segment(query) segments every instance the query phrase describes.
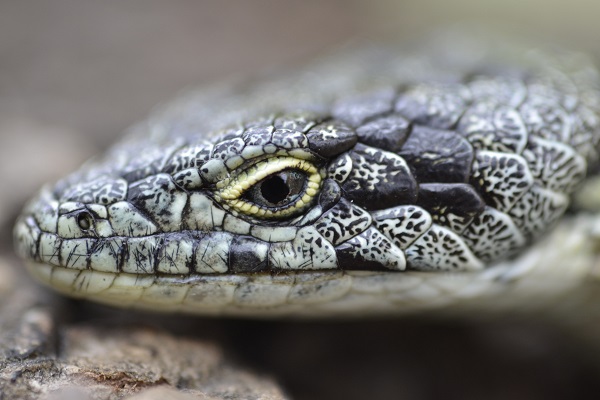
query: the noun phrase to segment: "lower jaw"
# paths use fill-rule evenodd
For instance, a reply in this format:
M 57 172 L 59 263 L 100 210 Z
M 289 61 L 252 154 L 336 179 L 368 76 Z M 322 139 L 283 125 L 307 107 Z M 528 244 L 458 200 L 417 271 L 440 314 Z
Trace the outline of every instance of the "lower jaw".
M 394 272 L 346 271 L 297 272 L 278 274 L 197 275 L 191 276 L 165 275 L 141 275 L 126 273 L 112 273 L 90 270 L 81 270 L 30 262 L 28 266 L 29 271 L 37 280 L 67 296 L 85 299 L 113 306 L 174 313 L 184 313 L 202 315 L 223 315 L 267 318 L 293 316 L 314 318 L 325 317 L 358 317 L 412 312 L 428 308 L 438 308 L 450 303 L 452 299 L 438 290 L 432 292 L 431 279 L 449 278 L 447 274 L 412 272 L 399 274 Z M 466 274 L 456 282 L 457 286 L 465 283 Z
M 66 295 L 120 307 L 138 308 L 173 313 L 178 312 L 203 315 L 224 315 L 264 318 L 294 316 L 313 318 L 336 317 L 348 318 L 419 312 L 425 310 L 446 310 L 456 313 L 474 315 L 478 311 L 499 311 L 519 312 L 546 310 L 566 295 L 571 296 L 578 291 L 583 282 L 593 281 L 593 269 L 597 262 L 597 242 L 590 237 L 591 229 L 599 223 L 600 219 L 583 216 L 562 222 L 554 232 L 521 256 L 481 271 L 456 273 L 407 271 L 401 273 L 373 271 L 302 271 L 285 273 L 186 275 L 116 273 L 68 268 L 33 262 L 28 263 L 29 272 L 39 281 Z

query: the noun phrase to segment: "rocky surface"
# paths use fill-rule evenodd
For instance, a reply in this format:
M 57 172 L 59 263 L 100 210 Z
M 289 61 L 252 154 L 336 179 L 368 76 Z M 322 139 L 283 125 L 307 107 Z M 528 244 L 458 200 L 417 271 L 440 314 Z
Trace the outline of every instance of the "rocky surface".
M 73 320 L 74 312 L 73 304 L 51 295 L 14 269 L 14 262 L 2 257 L 0 262 L 0 391 L 2 399 L 129 399 L 156 399 L 287 399 L 279 386 L 270 378 L 241 368 L 225 356 L 220 346 L 210 341 L 172 334 L 158 327 L 105 324 L 89 322 L 78 323 Z

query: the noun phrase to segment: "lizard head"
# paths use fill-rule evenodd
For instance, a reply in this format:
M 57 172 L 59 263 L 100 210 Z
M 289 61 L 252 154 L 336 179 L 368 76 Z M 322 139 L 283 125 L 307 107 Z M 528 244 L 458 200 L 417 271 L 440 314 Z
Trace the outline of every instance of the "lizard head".
M 388 238 L 376 229 L 371 211 L 415 202 L 416 182 L 407 165 L 398 155 L 359 143 L 357 131 L 344 122 L 303 112 L 262 119 L 219 132 L 212 141 L 178 143 L 165 153 L 140 146 L 120 150 L 123 157 L 113 154 L 64 179 L 53 188 L 47 188 L 28 206 L 15 231 L 20 251 L 29 260 L 66 268 L 139 274 L 225 274 L 267 271 L 349 269 L 403 270 L 406 266 L 405 254 Z M 399 120 L 397 129 L 406 129 L 407 123 Z
M 114 147 L 103 159 L 93 161 L 52 188 L 46 188 L 26 208 L 14 231 L 19 253 L 34 264 L 33 270 L 41 279 L 72 294 L 118 287 L 129 291 L 146 285 L 162 291 L 160 304 L 175 291 L 172 279 L 210 281 L 207 290 L 231 286 L 248 276 L 267 276 L 265 302 L 275 297 L 275 281 L 282 276 L 288 292 L 297 275 L 306 272 L 311 280 L 323 272 L 430 270 L 474 271 L 515 253 L 540 235 L 564 213 L 569 201 L 568 196 L 585 176 L 588 161 L 574 147 L 548 136 L 538 96 L 514 96 L 515 80 L 486 79 L 465 84 L 429 83 L 407 88 L 375 91 L 337 101 L 326 114 L 306 111 L 282 112 L 211 133 L 192 130 L 181 134 L 174 126 L 154 138 L 152 132 L 132 138 Z M 162 278 L 171 280 L 163 286 L 155 283 Z M 181 283 L 181 291 L 193 286 Z
M 449 269 L 478 269 L 482 264 L 451 230 L 440 226 L 436 236 L 447 245 L 453 245 L 457 255 L 444 261 L 410 251 L 409 247 L 433 225 L 432 215 L 445 194 L 461 201 L 454 223 L 461 224 L 461 218 L 470 220 L 485 207 L 482 198 L 467 185 L 459 183 L 437 192 L 422 190 L 419 200 L 418 174 L 432 173 L 432 169 L 446 170 L 446 175 L 468 174 L 474 151 L 465 139 L 455 137 L 454 162 L 462 160 L 464 171 L 448 170 L 446 162 L 434 168 L 425 161 L 408 164 L 406 160 L 414 145 L 408 138 L 410 123 L 398 115 L 350 121 L 308 113 L 288 114 L 257 120 L 215 133 L 213 142 L 194 141 L 153 148 L 127 146 L 65 179 L 52 190 L 45 189 L 29 208 L 29 215 L 22 219 L 16 231 L 21 252 L 32 260 L 66 268 L 87 269 L 112 273 L 153 274 L 224 274 L 313 270 L 355 269 L 362 270 L 404 270 L 407 266 L 406 249 L 411 256 L 410 266 Z M 427 135 L 435 141 L 446 140 L 448 135 L 433 131 L 412 132 L 415 138 Z M 371 104 L 374 99 L 360 99 Z M 353 108 L 351 104 L 339 108 Z

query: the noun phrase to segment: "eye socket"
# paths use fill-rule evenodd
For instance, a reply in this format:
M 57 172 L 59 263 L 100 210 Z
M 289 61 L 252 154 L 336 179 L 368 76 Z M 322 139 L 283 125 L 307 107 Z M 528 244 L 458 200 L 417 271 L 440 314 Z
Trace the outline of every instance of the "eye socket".
M 256 217 L 278 219 L 298 215 L 311 204 L 319 189 L 322 179 L 318 169 L 310 162 L 292 157 L 273 157 L 257 163 L 240 172 L 232 177 L 218 183 L 216 197 L 237 212 Z
M 86 212 L 82 212 L 78 214 L 77 219 L 77 223 L 79 227 L 82 231 L 88 231 L 92 229 L 94 221 L 93 217 L 90 213 Z

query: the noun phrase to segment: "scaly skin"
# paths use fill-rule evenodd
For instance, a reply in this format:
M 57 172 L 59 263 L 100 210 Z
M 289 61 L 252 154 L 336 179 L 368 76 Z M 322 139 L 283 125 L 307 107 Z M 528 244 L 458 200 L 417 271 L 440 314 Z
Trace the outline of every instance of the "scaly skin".
M 538 53 L 524 57 L 510 50 L 499 56 L 399 55 L 387 50 L 369 50 L 320 64 L 288 76 L 251 84 L 217 87 L 187 96 L 137 128 L 120 144 L 53 187 L 45 188 L 26 208 L 15 229 L 17 247 L 36 277 L 64 293 L 117 305 L 210 314 L 286 315 L 291 314 L 323 315 L 403 312 L 472 300 L 493 299 L 510 294 L 513 304 L 521 297 L 543 299 L 572 290 L 588 274 L 594 252 L 586 238 L 594 227 L 588 218 L 575 226 L 570 222 L 540 244 L 533 246 L 563 216 L 574 192 L 598 161 L 600 97 L 598 73 L 585 61 L 574 55 L 553 56 Z M 549 280 L 542 292 L 527 284 L 532 279 Z M 571 266 L 559 269 L 561 260 Z

